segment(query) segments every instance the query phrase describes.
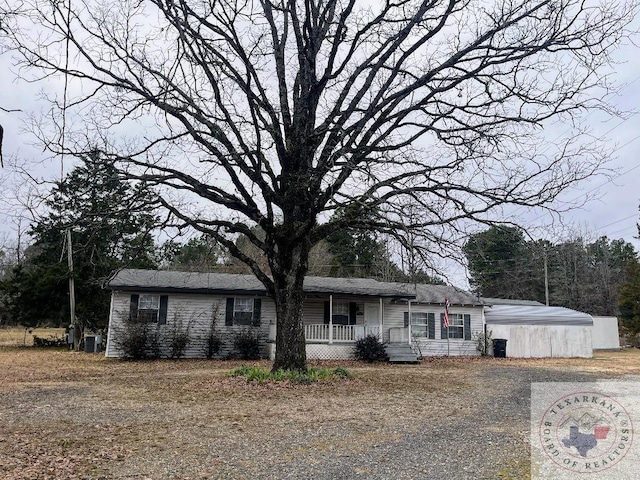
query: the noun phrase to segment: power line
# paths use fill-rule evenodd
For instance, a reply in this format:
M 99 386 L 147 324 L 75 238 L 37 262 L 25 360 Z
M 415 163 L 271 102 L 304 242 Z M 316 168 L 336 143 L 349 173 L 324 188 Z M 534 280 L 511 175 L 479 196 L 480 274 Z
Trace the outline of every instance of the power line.
M 614 225 L 626 220 L 636 217 L 638 217 L 638 214 L 635 214 L 628 216 L 610 223 L 602 226 L 600 227 L 596 227 L 597 230 L 601 230 L 609 226 Z

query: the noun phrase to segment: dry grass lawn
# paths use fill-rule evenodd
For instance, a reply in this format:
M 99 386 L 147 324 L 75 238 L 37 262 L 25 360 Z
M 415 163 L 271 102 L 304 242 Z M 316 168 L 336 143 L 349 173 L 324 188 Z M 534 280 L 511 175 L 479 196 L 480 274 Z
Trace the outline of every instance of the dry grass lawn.
M 369 365 L 353 362 L 340 362 L 356 375 L 356 379 L 306 386 L 284 385 L 253 385 L 225 374 L 241 363 L 199 360 L 126 362 L 75 352 L 21 348 L 0 348 L 0 479 L 145 478 L 251 478 L 260 464 L 285 465 L 293 459 L 303 458 L 311 464 L 328 454 L 354 455 L 380 442 L 392 442 L 418 424 L 417 420 L 437 416 L 459 396 L 472 394 L 477 387 L 474 380 L 478 372 L 496 365 L 509 368 L 569 369 L 606 375 L 640 374 L 640 350 L 598 353 L 594 359 L 429 359 L 421 365 Z M 255 363 L 269 369 L 269 361 Z M 460 411 L 461 415 L 473 415 L 473 411 Z M 508 461 L 526 462 L 527 458 Z

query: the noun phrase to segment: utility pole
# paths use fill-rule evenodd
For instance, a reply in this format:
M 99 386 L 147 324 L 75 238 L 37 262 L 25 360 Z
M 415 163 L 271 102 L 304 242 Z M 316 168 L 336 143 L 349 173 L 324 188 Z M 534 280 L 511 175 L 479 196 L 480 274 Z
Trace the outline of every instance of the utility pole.
M 70 328 L 73 328 L 74 332 L 74 348 L 77 350 L 80 344 L 80 330 L 76 325 L 76 316 L 75 293 L 74 273 L 73 266 L 73 255 L 72 242 L 71 229 L 67 228 L 66 232 L 67 238 L 67 256 L 69 272 L 69 290 L 70 312 Z
M 543 250 L 544 266 L 544 270 L 545 292 L 545 300 L 546 306 L 549 306 L 549 294 L 548 273 L 548 267 L 547 254 L 546 245 Z

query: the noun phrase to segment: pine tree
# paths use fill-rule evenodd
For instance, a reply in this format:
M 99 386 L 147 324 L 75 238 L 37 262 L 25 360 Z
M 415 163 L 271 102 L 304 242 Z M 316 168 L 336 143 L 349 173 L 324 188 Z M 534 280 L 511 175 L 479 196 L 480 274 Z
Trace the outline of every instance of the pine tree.
M 105 327 L 108 317 L 109 293 L 102 285 L 116 269 L 126 266 L 136 268 L 156 268 L 154 256 L 155 245 L 151 233 L 158 220 L 149 210 L 153 207 L 152 194 L 143 187 L 121 180 L 111 163 L 95 156 L 86 158 L 61 181 L 55 184 L 44 203 L 48 211 L 29 231 L 35 242 L 25 251 L 25 259 L 0 286 L 5 293 L 11 322 L 29 326 L 44 324 L 61 325 L 68 323 L 69 313 L 68 281 L 70 273 L 67 263 L 67 231 L 71 229 L 76 297 L 76 310 L 78 318 L 86 325 L 93 328 Z

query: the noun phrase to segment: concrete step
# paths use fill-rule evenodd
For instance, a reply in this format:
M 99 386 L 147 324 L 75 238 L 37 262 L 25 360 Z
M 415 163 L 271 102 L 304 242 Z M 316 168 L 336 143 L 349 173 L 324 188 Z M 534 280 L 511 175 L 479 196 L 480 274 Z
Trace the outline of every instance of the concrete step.
M 418 363 L 419 361 L 417 356 L 410 346 L 407 344 L 386 344 L 385 347 L 386 352 L 389 358 L 389 363 Z

